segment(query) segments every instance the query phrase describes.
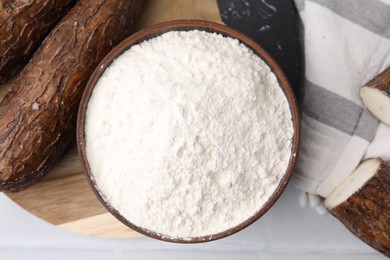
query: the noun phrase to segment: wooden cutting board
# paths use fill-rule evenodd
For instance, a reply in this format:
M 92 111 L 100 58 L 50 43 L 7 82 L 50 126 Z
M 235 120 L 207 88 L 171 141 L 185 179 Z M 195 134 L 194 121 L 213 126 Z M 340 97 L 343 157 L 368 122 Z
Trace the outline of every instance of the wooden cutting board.
M 24 191 L 17 193 L 7 193 L 6 195 L 23 208 L 38 217 L 52 224 L 73 232 L 101 237 L 119 237 L 123 238 L 138 237 L 142 235 L 130 229 L 113 217 L 100 203 L 90 188 L 85 178 L 81 165 L 77 151 L 76 144 L 73 144 L 66 153 L 61 161 L 38 183 Z M 146 0 L 140 17 L 136 25 L 136 31 L 156 23 L 166 21 L 178 19 L 199 19 L 212 21 L 221 23 L 220 17 L 217 5 L 216 0 Z M 10 85 L 0 88 L 0 99 L 2 99 Z

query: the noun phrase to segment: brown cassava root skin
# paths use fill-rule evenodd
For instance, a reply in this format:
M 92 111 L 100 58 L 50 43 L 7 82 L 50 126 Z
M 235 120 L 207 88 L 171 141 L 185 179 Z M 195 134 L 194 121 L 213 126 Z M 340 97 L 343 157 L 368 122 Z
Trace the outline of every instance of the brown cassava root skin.
M 337 218 L 355 235 L 372 247 L 389 257 L 390 257 L 390 167 L 385 165 L 383 161 L 379 159 L 381 163 L 377 172 L 361 189 L 356 192 L 345 201 L 338 205 L 332 208 L 328 208 L 328 211 Z
M 386 94 L 390 99 L 390 67 L 389 67 L 383 71 L 374 78 L 365 84 L 363 87 L 369 87 L 377 89 L 381 91 Z
M 25 68 L 0 104 L 0 190 L 14 192 L 22 190 L 28 187 L 45 175 L 50 165 L 58 160 L 74 136 L 78 107 L 86 84 L 93 71 L 102 58 L 118 43 L 130 34 L 130 29 L 142 5 L 143 0 L 80 0 L 77 4 L 51 32 Z
M 25 64 L 50 30 L 66 13 L 71 7 L 75 4 L 76 0 L 0 0 L 0 84 L 7 80 Z

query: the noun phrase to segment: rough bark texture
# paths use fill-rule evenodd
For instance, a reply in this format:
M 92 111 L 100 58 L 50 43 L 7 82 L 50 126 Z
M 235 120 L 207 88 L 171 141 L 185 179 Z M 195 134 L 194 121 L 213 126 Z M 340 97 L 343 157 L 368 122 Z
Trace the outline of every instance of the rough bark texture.
M 142 5 L 143 0 L 81 0 L 52 31 L 30 61 L 0 104 L 0 190 L 15 192 L 27 188 L 43 176 L 47 171 L 50 165 L 58 160 L 74 135 L 78 108 L 83 91 L 90 76 L 101 59 L 118 43 L 130 34 L 130 29 Z
M 365 84 L 363 87 L 368 87 L 375 88 L 385 93 L 390 99 L 390 67 L 389 67 L 383 71 L 378 75 L 374 78 Z
M 7 80 L 26 63 L 36 49 L 43 40 L 46 35 L 74 4 L 77 0 L 0 0 L 0 84 Z
M 381 162 L 381 164 L 377 172 L 365 185 L 346 200 L 337 206 L 332 208 L 328 208 L 329 212 L 337 218 L 355 235 L 372 247 L 390 257 L 390 167 Z

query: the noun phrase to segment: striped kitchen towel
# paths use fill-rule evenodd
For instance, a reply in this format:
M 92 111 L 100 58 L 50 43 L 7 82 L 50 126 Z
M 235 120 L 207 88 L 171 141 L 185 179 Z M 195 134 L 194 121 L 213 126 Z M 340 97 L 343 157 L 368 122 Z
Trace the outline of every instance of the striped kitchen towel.
M 385 160 L 390 160 L 390 128 L 378 122 L 376 118 L 366 110 L 359 96 L 359 87 L 390 65 L 390 0 L 295 0 L 298 9 L 303 23 L 305 58 L 305 76 L 301 131 L 302 136 L 299 156 L 295 170 L 294 181 L 297 187 L 303 191 L 300 201 L 303 206 L 308 202 L 320 212 L 323 212 L 322 198 L 327 197 L 356 167 L 362 159 L 378 156 Z

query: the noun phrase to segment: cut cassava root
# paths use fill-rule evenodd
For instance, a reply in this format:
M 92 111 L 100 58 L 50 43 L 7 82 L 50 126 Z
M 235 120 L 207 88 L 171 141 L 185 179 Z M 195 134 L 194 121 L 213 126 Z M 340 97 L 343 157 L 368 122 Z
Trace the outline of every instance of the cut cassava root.
M 380 120 L 386 124 L 390 126 L 390 67 L 386 69 L 373 79 L 364 85 L 360 90 L 360 95 L 364 103 L 367 107 L 370 112 Z
M 340 220 L 350 231 L 366 243 L 386 255 L 390 257 L 390 167 L 386 165 L 381 159 L 369 159 L 362 162 L 352 174 L 326 198 L 325 205 L 330 213 Z
M 130 34 L 130 29 L 142 5 L 143 0 L 80 0 L 76 5 L 51 32 L 25 68 L 21 73 L 0 105 L 0 190 L 15 192 L 26 188 L 33 184 L 43 176 L 51 165 L 58 160 L 74 136 L 78 108 L 80 100 L 88 79 L 99 62 L 114 46 Z
M 47 34 L 53 27 L 75 3 L 77 0 L 15 0 L 11 1 L 7 0 L 0 0 L 0 84 L 11 78 L 14 73 L 19 70 L 21 66 L 25 64 Z

